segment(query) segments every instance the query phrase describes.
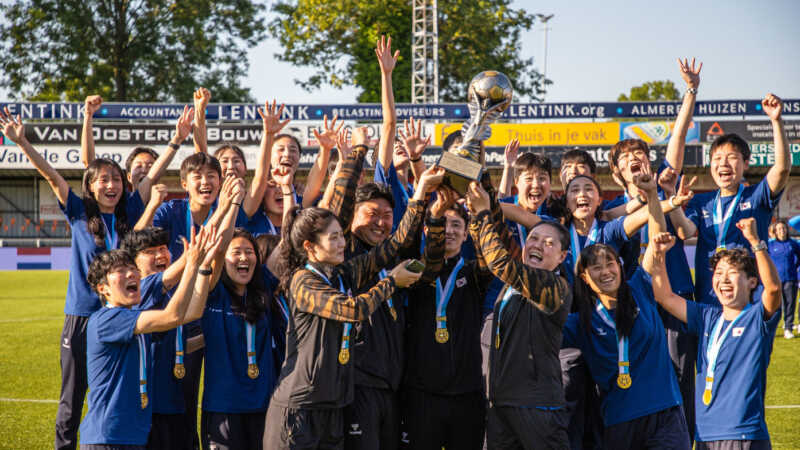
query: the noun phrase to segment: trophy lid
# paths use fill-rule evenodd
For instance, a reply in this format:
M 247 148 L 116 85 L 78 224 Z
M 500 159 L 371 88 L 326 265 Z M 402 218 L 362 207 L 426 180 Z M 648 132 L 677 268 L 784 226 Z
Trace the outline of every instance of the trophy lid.
M 511 103 L 513 95 L 513 87 L 508 77 L 504 74 L 500 72 L 492 70 L 488 70 L 480 73 L 471 80 L 468 90 L 468 103 L 477 102 L 481 109 L 485 111 L 501 104 L 506 104 L 499 109 L 499 112 L 503 112 Z

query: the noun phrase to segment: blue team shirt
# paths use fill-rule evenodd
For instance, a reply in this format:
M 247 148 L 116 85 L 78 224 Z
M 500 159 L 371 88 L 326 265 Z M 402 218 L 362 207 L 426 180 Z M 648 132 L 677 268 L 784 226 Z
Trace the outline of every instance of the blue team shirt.
M 160 414 L 182 414 L 185 409 L 182 387 L 182 380 L 176 379 L 173 374 L 175 358 L 177 331 L 173 329 L 166 332 L 151 333 L 150 338 L 150 350 L 153 367 L 153 375 L 149 380 L 149 390 L 152 394 L 150 397 L 153 413 Z M 175 289 L 166 293 L 163 281 L 163 271 L 144 278 L 141 283 L 142 298 L 152 298 L 153 308 L 163 309 L 171 299 Z M 184 336 L 183 348 L 185 349 L 185 334 Z
M 183 253 L 183 248 L 182 237 L 189 241 L 190 236 L 187 236 L 188 227 L 187 220 L 187 212 L 189 201 L 188 197 L 181 199 L 177 199 L 171 200 L 160 205 L 155 214 L 153 221 L 153 225 L 167 230 L 169 234 L 169 242 L 168 247 L 171 255 L 172 261 L 176 261 Z M 240 207 L 236 220 L 235 227 L 244 227 L 248 221 L 247 216 Z M 212 208 L 206 220 L 208 220 L 216 209 L 219 202 L 215 201 Z M 192 223 L 197 233 L 202 224 Z
M 793 281 L 797 280 L 798 265 L 800 264 L 800 244 L 793 240 L 789 239 L 782 241 L 775 239 L 771 239 L 768 243 L 768 251 L 770 256 L 775 264 L 779 277 L 782 282 Z
M 113 444 L 146 445 L 151 425 L 153 396 L 150 390 L 153 378 L 153 366 L 149 351 L 145 351 L 145 363 L 149 403 L 146 408 L 142 409 L 139 388 L 139 337 L 133 333 L 141 311 L 154 308 L 159 299 L 154 296 L 147 297 L 143 296 L 143 303 L 132 309 L 120 307 L 103 307 L 91 315 L 87 324 L 88 411 L 80 425 L 80 444 Z M 150 347 L 150 334 L 144 334 L 145 348 Z
M 625 232 L 624 227 L 624 216 L 605 222 L 598 219 L 597 223 L 599 235 L 596 243 L 602 243 L 608 245 L 613 248 L 618 252 L 630 240 Z M 574 266 L 571 246 L 567 251 L 567 255 L 564 261 L 564 266 L 567 273 L 565 274 L 570 285 L 574 282 Z M 584 236 L 578 235 L 579 243 L 579 252 L 584 248 L 588 236 Z M 567 228 L 569 231 L 569 224 Z
M 87 280 L 89 266 L 95 257 L 106 250 L 105 246 L 95 246 L 94 235 L 90 233 L 87 227 L 87 218 L 83 200 L 69 188 L 66 205 L 58 203 L 71 227 L 71 249 L 69 278 L 64 311 L 65 314 L 87 317 L 102 307 L 98 296 L 91 288 Z M 128 225 L 132 228 L 138 220 L 144 209 L 140 195 L 138 191 L 131 193 L 126 193 L 126 209 Z M 112 214 L 101 214 L 107 230 L 111 229 Z M 117 246 L 122 240 L 123 236 L 117 236 Z
M 243 314 L 237 313 L 232 310 L 230 294 L 220 281 L 209 295 L 202 321 L 202 327 L 205 338 L 205 364 L 204 387 L 202 406 L 203 410 L 223 413 L 244 413 L 266 411 L 270 397 L 275 386 L 279 368 L 275 364 L 274 353 L 278 344 L 272 335 L 273 331 L 270 316 L 280 314 L 278 310 L 263 315 L 256 323 L 255 347 L 259 376 L 255 379 L 249 378 L 247 357 L 246 328 Z
M 697 245 L 695 255 L 695 300 L 704 303 L 719 305 L 711 285 L 711 272 L 709 261 L 717 249 L 717 227 L 713 222 L 713 216 L 715 208 L 714 202 L 719 190 L 694 195 L 686 209 L 686 216 L 697 226 L 698 232 Z M 756 221 L 758 234 L 760 239 L 766 241 L 769 224 L 772 218 L 773 212 L 780 199 L 782 191 L 773 195 L 770 191 L 766 176 L 758 184 L 745 187 L 742 194 L 739 205 L 734 212 L 725 238 L 725 242 L 728 248 L 742 247 L 750 250 L 750 245 L 736 226 L 737 222 L 743 218 L 754 217 Z M 723 214 L 735 196 L 721 197 L 721 203 Z
M 707 407 L 702 400 L 705 387 L 705 378 L 708 367 L 707 348 L 713 329 L 722 313 L 722 308 L 712 305 L 687 302 L 687 326 L 689 331 L 699 336 L 695 396 L 696 432 L 695 441 L 735 440 L 768 440 L 769 436 L 765 419 L 764 402 L 768 369 L 775 334 L 781 314 L 777 311 L 767 320 L 763 305 L 759 301 L 742 313 L 720 348 L 715 368 L 711 402 Z M 722 327 L 723 332 L 730 322 L 725 321 Z
M 587 335 L 577 313 L 570 314 L 564 327 L 562 348 L 577 348 L 581 350 L 594 380 L 601 390 L 603 420 L 606 427 L 628 421 L 664 410 L 681 404 L 681 397 L 668 349 L 665 330 L 658 312 L 653 293 L 651 278 L 642 268 L 638 268 L 631 279 L 627 281 L 639 310 L 629 337 L 629 356 L 632 385 L 627 390 L 617 387 L 618 363 L 618 348 L 615 330 L 605 323 L 593 307 L 591 321 L 591 335 Z M 589 299 L 576 299 L 576 301 L 589 301 Z M 614 318 L 615 311 L 609 311 Z
M 390 187 L 394 198 L 394 206 L 392 232 L 395 232 L 397 226 L 401 220 L 407 208 L 410 198 L 413 198 L 414 190 L 412 184 L 403 184 L 398 177 L 396 169 L 392 162 L 387 169 L 383 168 L 380 163 L 376 161 L 374 175 L 374 182 L 386 185 Z

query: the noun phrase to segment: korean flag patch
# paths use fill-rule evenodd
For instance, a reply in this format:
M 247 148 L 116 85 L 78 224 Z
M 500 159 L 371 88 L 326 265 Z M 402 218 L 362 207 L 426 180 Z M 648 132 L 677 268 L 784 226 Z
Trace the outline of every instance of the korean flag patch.
M 737 327 L 732 329 L 732 336 L 734 337 L 738 337 L 742 336 L 744 329 L 744 327 Z
M 752 206 L 750 202 L 748 201 L 742 201 L 740 205 L 740 210 L 743 211 L 751 209 Z

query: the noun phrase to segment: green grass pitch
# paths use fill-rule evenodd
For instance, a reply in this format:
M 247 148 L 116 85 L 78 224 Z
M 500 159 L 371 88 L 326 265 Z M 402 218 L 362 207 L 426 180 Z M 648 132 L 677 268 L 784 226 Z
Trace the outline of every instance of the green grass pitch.
M 0 272 L 0 376 L 0 449 L 44 449 L 53 447 L 54 422 L 60 385 L 59 342 L 63 318 L 64 294 L 66 290 L 67 272 L 43 271 L 23 271 L 19 272 Z M 776 339 L 769 370 L 766 402 L 767 406 L 795 405 L 791 408 L 771 408 L 767 410 L 767 421 L 774 449 L 800 449 L 800 339 L 786 340 L 781 337 Z M 39 402 L 29 400 L 44 400 Z

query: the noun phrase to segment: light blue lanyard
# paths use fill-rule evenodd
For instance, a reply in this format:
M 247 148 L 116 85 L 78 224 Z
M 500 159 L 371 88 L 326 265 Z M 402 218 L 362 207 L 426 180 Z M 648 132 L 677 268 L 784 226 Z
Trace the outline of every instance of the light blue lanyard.
M 194 221 L 191 212 L 190 203 L 187 199 L 186 208 L 186 233 L 185 238 L 189 241 L 191 237 Z M 203 223 L 203 226 L 207 224 L 215 209 L 213 204 L 208 213 L 206 218 Z
M 175 349 L 175 367 L 173 371 L 177 379 L 182 379 L 185 373 L 184 358 L 183 331 L 183 325 L 176 326 Z
M 147 387 L 147 346 L 144 334 L 138 334 L 137 336 L 139 355 L 139 389 L 141 401 L 141 408 L 144 409 L 148 406 Z
M 443 289 L 440 278 L 436 278 L 436 329 L 446 329 L 447 327 L 446 309 L 455 287 L 455 281 L 458 276 L 458 273 L 464 265 L 464 261 L 461 257 L 453 269 Z
M 500 303 L 496 319 L 496 336 L 495 345 L 499 350 L 500 344 L 500 327 L 502 315 L 503 311 L 511 297 L 515 294 L 519 293 L 513 288 L 509 286 L 506 291 Z
M 279 306 L 284 317 L 288 324 L 289 316 L 289 311 L 288 304 L 284 296 L 282 294 L 278 296 L 278 302 Z
M 740 201 L 744 189 L 744 185 L 740 183 L 737 193 L 725 212 L 724 217 L 722 212 L 721 195 L 721 190 L 718 190 L 714 201 L 713 220 L 714 225 L 717 227 L 717 249 L 726 249 L 725 239 L 735 211 Z
M 349 350 L 349 338 L 352 324 L 347 322 L 343 324 L 343 330 L 341 348 L 342 351 L 346 351 Z M 325 280 L 327 284 L 333 287 L 333 285 L 327 277 L 315 268 L 309 264 L 305 264 L 305 268 L 313 272 Z M 339 279 L 340 291 L 342 294 L 346 294 L 345 288 L 344 288 L 342 280 L 340 275 Z
M 379 274 L 381 280 L 385 279 L 388 275 L 385 269 L 382 269 Z M 392 299 L 391 297 L 387 299 L 386 302 L 390 308 L 393 308 L 393 304 Z
M 116 224 L 116 215 L 112 213 L 111 224 L 110 228 L 104 221 L 105 230 L 106 228 L 105 246 L 107 251 L 117 248 L 118 242 L 118 237 L 115 226 Z
M 706 374 L 705 393 L 704 391 L 703 400 L 706 405 L 710 403 L 716 365 L 718 356 L 721 348 L 724 342 L 729 335 L 734 325 L 753 304 L 748 304 L 726 328 L 721 332 L 722 326 L 724 322 L 724 315 L 721 314 L 714 327 L 707 346 L 706 355 L 708 363 Z
M 589 233 L 583 246 L 581 248 L 578 234 L 574 225 L 575 224 L 570 224 L 571 242 L 570 241 L 572 257 L 572 270 L 574 271 L 577 265 L 578 258 L 582 249 L 596 243 L 599 237 L 599 227 L 595 218 L 594 219 Z
M 602 320 L 615 331 L 616 337 L 618 344 L 618 367 L 619 371 L 618 376 L 618 384 L 621 377 L 626 376 L 630 377 L 629 346 L 629 341 L 628 337 L 620 336 L 616 328 L 614 319 L 611 316 L 609 312 L 598 298 L 596 308 Z M 620 385 L 624 389 L 626 388 Z

